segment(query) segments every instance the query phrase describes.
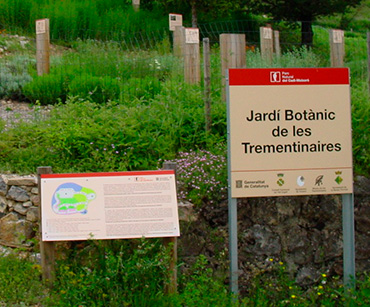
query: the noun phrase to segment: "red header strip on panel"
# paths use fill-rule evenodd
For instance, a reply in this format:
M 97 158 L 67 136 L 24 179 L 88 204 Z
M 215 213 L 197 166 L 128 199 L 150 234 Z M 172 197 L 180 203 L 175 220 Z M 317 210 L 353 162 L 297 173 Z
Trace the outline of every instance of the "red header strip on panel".
M 157 175 L 171 175 L 175 173 L 174 170 L 160 170 L 156 171 L 143 171 L 121 172 L 112 172 L 90 173 L 76 173 L 54 174 L 41 174 L 41 178 L 69 178 L 90 177 L 104 177 L 125 176 L 136 176 Z
M 275 68 L 269 69 L 229 69 L 229 86 L 246 86 L 253 85 L 251 86 L 266 85 L 344 85 L 349 84 L 349 68 Z

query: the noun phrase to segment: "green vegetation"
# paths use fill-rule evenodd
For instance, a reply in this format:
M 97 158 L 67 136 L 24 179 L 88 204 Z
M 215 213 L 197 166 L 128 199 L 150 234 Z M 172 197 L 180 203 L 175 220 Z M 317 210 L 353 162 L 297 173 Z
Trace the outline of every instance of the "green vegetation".
M 228 293 L 226 285 L 214 273 L 205 256 L 200 255 L 194 265 L 179 275 L 178 293 L 165 296 L 165 287 L 168 282 L 168 273 L 166 268 L 168 263 L 168 253 L 157 239 L 125 241 L 87 241 L 76 250 L 76 244 L 68 247 L 59 247 L 59 252 L 65 256 L 57 262 L 56 283 L 52 289 L 46 287 L 41 281 L 40 265 L 36 264 L 33 258 L 26 258 L 26 254 L 21 258 L 13 254 L 0 256 L 0 303 L 9 306 L 139 306 L 166 306 L 170 307 L 191 306 L 207 307 L 212 306 L 224 307 L 229 306 L 241 307 L 245 306 L 368 306 L 370 302 L 370 276 L 365 273 L 357 277 L 357 290 L 346 290 L 338 277 L 328 277 L 324 272 L 316 285 L 305 289 L 297 285 L 286 270 L 284 263 L 270 259 L 264 267 L 255 272 L 253 279 L 243 291 L 242 299 L 236 300 Z
M 5 13 L 0 16 L 1 28 L 6 31 L 0 35 L 0 48 L 6 48 L 7 52 L 0 60 L 0 97 L 28 101 L 35 106 L 34 118 L 15 124 L 0 120 L 0 172 L 34 173 L 39 165 L 51 165 L 55 173 L 115 171 L 157 169 L 165 159 L 175 161 L 179 167 L 178 177 L 179 197 L 193 202 L 199 210 L 204 204 L 212 205 L 226 199 L 226 106 L 221 97 L 221 80 L 219 47 L 215 42 L 211 49 L 212 89 L 212 127 L 210 132 L 205 131 L 203 85 L 190 85 L 183 82 L 183 62 L 171 53 L 171 38 L 167 30 L 167 19 L 158 12 L 133 12 L 130 1 L 115 0 L 73 1 L 0 0 L 0 9 Z M 167 271 L 168 253 L 157 240 L 116 241 L 73 243 L 68 248 L 60 247 L 61 258 L 57 260 L 57 280 L 54 289 L 48 289 L 40 282 L 40 266 L 30 259 L 21 259 L 13 255 L 0 257 L 0 302 L 10 306 L 28 306 L 39 304 L 46 306 L 234 306 L 295 306 L 370 305 L 370 280 L 367 274 L 360 275 L 357 289 L 349 293 L 341 287 L 339 278 L 324 276 L 313 287 L 300 288 L 286 270 L 284 264 L 271 260 L 264 269 L 256 272 L 253 280 L 244 288 L 240 301 L 233 299 L 227 289 L 224 272 L 213 272 L 205 256 L 200 256 L 194 266 L 182 271 L 179 277 L 179 293 L 171 296 L 163 294 L 168 281 Z M 346 65 L 351 68 L 352 88 L 353 154 L 356 172 L 367 176 L 370 172 L 370 144 L 369 140 L 370 110 L 366 65 L 366 43 L 363 33 L 346 32 Z M 292 42 L 299 37 L 299 31 L 291 29 L 284 34 L 289 45 L 283 47 L 283 55 L 267 64 L 254 46 L 247 53 L 247 67 L 320 67 L 329 65 L 328 30 L 315 25 L 314 48 L 293 47 Z M 34 18 L 51 18 L 52 40 L 51 74 L 37 77 L 34 56 L 34 43 L 30 38 L 22 48 L 17 38 L 7 35 L 15 28 L 21 33 L 33 35 Z M 48 115 L 42 115 L 41 108 L 47 104 L 51 109 Z M 282 22 L 281 29 L 289 29 Z
M 67 43 L 78 38 L 85 39 L 113 40 L 132 39 L 136 38 L 131 34 L 140 32 L 155 33 L 167 28 L 167 19 L 163 16 L 162 12 L 156 11 L 149 12 L 143 10 L 139 12 L 135 12 L 132 7 L 132 2 L 127 0 L 99 0 L 95 1 L 85 0 L 65 0 L 61 1 L 53 0 L 0 0 L 0 9 L 2 13 L 0 17 L 0 29 L 12 30 L 21 33 L 34 35 L 35 29 L 35 20 L 49 17 L 50 21 L 51 36 L 52 40 L 62 40 Z

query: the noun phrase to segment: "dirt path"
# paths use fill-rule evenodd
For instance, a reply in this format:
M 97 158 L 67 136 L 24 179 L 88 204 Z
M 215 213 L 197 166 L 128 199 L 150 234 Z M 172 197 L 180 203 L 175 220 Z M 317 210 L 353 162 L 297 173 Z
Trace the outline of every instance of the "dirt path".
M 39 118 L 48 114 L 51 108 L 47 107 L 43 107 L 33 106 L 31 104 L 23 102 L 19 102 L 8 100 L 0 100 L 0 119 L 6 122 L 6 127 L 10 127 L 15 124 L 21 121 L 30 121 Z

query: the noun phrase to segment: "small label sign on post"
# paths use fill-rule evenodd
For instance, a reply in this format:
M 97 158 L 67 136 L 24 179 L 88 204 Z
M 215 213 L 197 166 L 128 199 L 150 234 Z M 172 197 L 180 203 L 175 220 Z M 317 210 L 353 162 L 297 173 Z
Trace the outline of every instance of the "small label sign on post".
M 41 19 L 36 21 L 35 27 L 36 29 L 36 52 L 37 72 L 39 76 L 50 73 L 50 44 L 49 23 L 49 19 Z
M 175 31 L 176 27 L 179 26 L 181 27 L 183 24 L 183 19 L 181 14 L 175 14 L 171 13 L 170 15 L 169 13 L 169 27 L 170 31 Z

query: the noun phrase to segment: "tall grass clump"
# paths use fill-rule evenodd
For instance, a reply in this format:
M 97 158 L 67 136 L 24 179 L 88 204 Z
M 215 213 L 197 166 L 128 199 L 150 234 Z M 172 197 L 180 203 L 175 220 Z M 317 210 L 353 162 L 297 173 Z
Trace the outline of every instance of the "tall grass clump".
M 167 19 L 162 12 L 154 9 L 150 12 L 142 9 L 138 12 L 133 10 L 131 1 L 112 0 L 106 1 L 100 0 L 96 1 L 92 0 L 65 0 L 61 1 L 53 0 L 0 0 L 0 8 L 2 12 L 0 19 L 1 26 L 6 29 L 17 29 L 29 34 L 34 35 L 35 20 L 45 18 L 50 18 L 50 29 L 51 39 L 68 42 L 75 40 L 78 38 L 85 39 L 114 40 L 118 41 L 124 38 L 135 40 L 136 33 L 145 32 L 151 33 L 161 31 L 167 27 Z

